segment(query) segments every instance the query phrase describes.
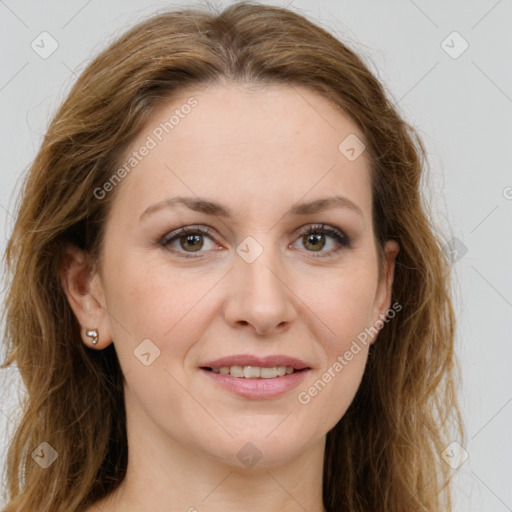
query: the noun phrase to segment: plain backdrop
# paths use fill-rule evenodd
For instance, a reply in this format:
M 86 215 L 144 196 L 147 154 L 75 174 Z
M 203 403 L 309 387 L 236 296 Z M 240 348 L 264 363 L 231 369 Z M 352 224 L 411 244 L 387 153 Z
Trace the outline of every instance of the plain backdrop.
M 512 510 L 512 381 L 511 377 L 512 343 L 509 324 L 512 318 L 512 67 L 512 2 L 508 0 L 453 1 L 437 2 L 422 0 L 377 1 L 335 0 L 268 1 L 288 7 L 311 18 L 360 53 L 385 86 L 404 118 L 419 130 L 428 150 L 430 169 L 425 184 L 435 209 L 435 221 L 444 228 L 455 263 L 454 286 L 458 319 L 457 350 L 462 370 L 461 396 L 468 441 L 459 451 L 469 456 L 455 472 L 457 512 L 503 512 Z M 202 2 L 153 2 L 141 0 L 86 0 L 56 1 L 0 0 L 0 104 L 1 108 L 0 229 L 0 249 L 4 249 L 13 223 L 14 201 L 22 177 L 37 152 L 51 116 L 87 62 L 123 30 L 158 10 L 180 6 L 202 6 Z M 4 464 L 7 440 L 18 419 L 17 402 L 24 394 L 15 368 L 0 371 L 0 467 Z M 210 4 L 220 10 L 231 2 L 210 0 Z M 43 45 L 47 52 L 54 49 L 52 55 L 41 55 Z

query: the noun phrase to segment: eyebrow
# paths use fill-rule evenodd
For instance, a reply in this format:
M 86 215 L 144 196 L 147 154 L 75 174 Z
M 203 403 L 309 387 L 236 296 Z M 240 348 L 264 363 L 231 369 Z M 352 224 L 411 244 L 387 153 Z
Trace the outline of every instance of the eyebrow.
M 214 216 L 219 216 L 225 218 L 234 218 L 234 214 L 229 208 L 214 201 L 196 197 L 191 197 L 180 196 L 166 199 L 148 207 L 141 215 L 140 221 L 148 215 L 165 208 L 173 208 L 178 205 L 183 205 L 192 210 Z M 287 214 L 296 215 L 309 215 L 321 212 L 328 209 L 337 208 L 347 208 L 364 217 L 362 210 L 358 205 L 346 197 L 337 195 L 336 196 L 321 198 L 308 202 L 297 203 L 288 210 Z

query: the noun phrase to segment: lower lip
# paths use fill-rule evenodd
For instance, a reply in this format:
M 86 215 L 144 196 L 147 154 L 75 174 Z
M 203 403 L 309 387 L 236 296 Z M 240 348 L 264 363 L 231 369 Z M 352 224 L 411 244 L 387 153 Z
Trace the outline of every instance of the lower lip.
M 289 374 L 279 377 L 265 379 L 263 378 L 253 378 L 235 377 L 207 370 L 201 369 L 202 372 L 206 374 L 225 389 L 245 398 L 260 399 L 272 398 L 283 394 L 297 387 L 304 379 L 309 371 L 307 369 Z

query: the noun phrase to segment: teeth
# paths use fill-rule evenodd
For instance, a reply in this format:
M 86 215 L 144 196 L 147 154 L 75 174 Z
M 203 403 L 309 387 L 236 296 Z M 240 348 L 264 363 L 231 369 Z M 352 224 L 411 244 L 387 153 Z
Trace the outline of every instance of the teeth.
M 230 367 L 221 367 L 217 369 L 212 369 L 213 373 L 218 373 L 226 375 L 229 374 L 234 377 L 247 378 L 272 378 L 284 376 L 284 375 L 294 373 L 294 368 L 282 366 L 269 368 L 264 368 L 252 366 L 232 366 Z

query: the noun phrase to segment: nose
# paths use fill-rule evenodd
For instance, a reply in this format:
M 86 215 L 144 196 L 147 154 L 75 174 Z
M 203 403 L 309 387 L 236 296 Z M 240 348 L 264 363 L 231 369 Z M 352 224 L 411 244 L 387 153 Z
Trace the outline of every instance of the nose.
M 237 257 L 233 269 L 230 273 L 230 282 L 228 288 L 228 296 L 224 310 L 227 322 L 235 328 L 250 328 L 260 336 L 269 335 L 277 331 L 281 332 L 289 327 L 297 316 L 296 309 L 294 305 L 295 296 L 292 290 L 292 284 L 281 266 L 270 250 L 265 250 L 253 263 L 248 263 L 241 258 Z

